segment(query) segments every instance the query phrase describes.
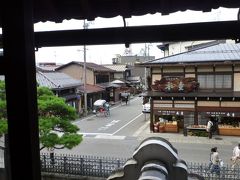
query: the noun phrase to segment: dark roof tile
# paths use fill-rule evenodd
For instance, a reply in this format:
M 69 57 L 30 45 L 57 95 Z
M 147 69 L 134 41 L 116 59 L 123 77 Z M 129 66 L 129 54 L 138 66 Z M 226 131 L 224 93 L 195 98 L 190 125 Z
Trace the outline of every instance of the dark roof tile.
M 101 65 L 96 64 L 91 62 L 86 62 L 86 68 L 91 69 L 95 72 L 115 72 L 115 71 L 109 68 L 105 67 Z M 75 64 L 82 66 L 84 66 L 84 62 L 83 62 L 74 61 L 70 62 L 59 67 L 54 70 L 59 70 L 64 68 L 70 65 Z
M 43 73 L 38 71 L 36 74 L 37 81 L 40 86 L 44 86 L 49 88 L 52 89 L 63 89 L 67 88 L 76 87 L 82 85 L 82 82 L 71 77 L 64 73 L 54 72 Z
M 86 84 L 86 90 L 87 94 L 95 93 L 105 91 L 105 89 L 96 85 L 92 85 Z M 83 85 L 78 88 L 79 92 L 84 93 L 84 86 Z
M 158 59 L 152 60 L 141 64 L 150 64 L 148 65 L 155 64 L 171 64 L 190 63 L 219 62 L 232 61 L 236 61 L 240 62 L 240 44 L 228 43 L 224 43 L 226 44 L 220 44 L 207 47 L 195 50 L 169 56 Z

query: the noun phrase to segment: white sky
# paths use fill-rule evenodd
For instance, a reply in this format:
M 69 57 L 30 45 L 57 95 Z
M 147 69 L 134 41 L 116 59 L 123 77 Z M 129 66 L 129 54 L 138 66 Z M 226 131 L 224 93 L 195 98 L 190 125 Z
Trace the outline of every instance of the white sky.
M 162 16 L 158 13 L 153 15 L 149 15 L 134 17 L 126 19 L 127 25 L 129 26 L 152 25 L 169 24 L 184 23 L 197 22 L 216 21 L 237 20 L 237 15 L 238 9 L 227 9 L 221 8 L 208 13 L 204 13 L 196 11 L 189 11 L 173 13 L 172 15 Z M 73 61 L 83 61 L 83 46 L 69 46 L 67 47 L 58 47 L 40 48 L 36 53 L 36 62 L 54 62 L 64 64 Z M 87 62 L 94 62 L 98 64 L 112 64 L 112 58 L 116 57 L 116 54 L 124 55 L 125 45 L 120 43 L 119 45 L 109 45 L 87 46 L 86 56 L 87 58 Z M 83 21 L 75 20 L 69 20 L 67 21 L 63 21 L 63 23 L 52 23 L 54 22 L 37 23 L 34 27 L 35 31 L 41 31 L 71 29 L 83 29 Z M 118 16 L 118 17 L 108 19 L 102 18 L 96 18 L 95 21 L 88 22 L 90 28 L 118 27 L 123 27 L 123 22 L 122 17 Z M 162 57 L 163 55 L 160 50 L 155 46 L 161 43 L 155 43 L 149 44 L 149 55 L 158 58 Z M 132 51 L 132 55 L 140 55 L 144 48 L 146 44 L 133 44 L 130 46 Z

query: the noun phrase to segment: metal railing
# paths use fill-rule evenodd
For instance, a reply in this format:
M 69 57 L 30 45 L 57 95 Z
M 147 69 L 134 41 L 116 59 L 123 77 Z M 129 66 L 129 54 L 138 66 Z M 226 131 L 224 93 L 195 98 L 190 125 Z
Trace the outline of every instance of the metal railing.
M 49 154 L 41 154 L 41 167 L 42 167 L 41 171 L 44 172 L 63 174 L 80 175 L 85 176 L 104 177 L 108 177 L 111 173 L 114 170 L 123 166 L 126 161 L 126 159 L 99 157 L 90 156 L 68 155 L 56 155 L 56 153 L 52 159 Z
M 0 168 L 4 168 L 5 167 L 4 162 L 4 148 L 0 146 Z
M 233 169 L 231 169 L 231 165 L 224 165 L 224 166 L 220 168 L 220 174 L 212 173 L 211 173 L 209 169 L 209 165 L 208 164 L 200 163 L 187 163 L 189 172 L 194 173 L 195 173 L 204 177 L 205 179 L 206 180 L 239 180 L 240 178 L 240 167 L 236 167 Z
M 111 172 L 122 167 L 128 159 L 115 158 L 103 157 L 88 156 L 74 155 L 60 155 L 54 154 L 54 157 L 52 157 L 47 153 L 45 154 L 41 154 L 41 162 L 42 172 L 53 173 L 68 175 L 78 175 L 85 176 L 102 177 L 107 178 L 111 173 Z M 207 180 L 218 180 L 216 179 L 223 180 L 240 180 L 240 167 L 237 167 L 232 171 L 230 165 L 226 165 L 221 168 L 220 175 L 215 174 L 210 172 L 208 168 L 208 164 L 187 162 L 187 164 L 189 173 L 194 173 L 203 176 Z

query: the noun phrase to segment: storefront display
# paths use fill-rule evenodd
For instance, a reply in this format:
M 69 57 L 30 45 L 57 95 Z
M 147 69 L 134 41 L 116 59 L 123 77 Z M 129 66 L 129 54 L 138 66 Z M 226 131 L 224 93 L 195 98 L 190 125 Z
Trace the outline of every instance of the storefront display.
M 178 126 L 177 121 L 172 121 L 174 122 L 169 122 L 165 124 L 165 132 L 176 132 L 177 133 L 179 129 L 178 130 Z
M 188 135 L 192 136 L 196 136 L 205 137 L 207 136 L 206 127 L 206 125 L 191 125 L 187 127 L 186 128 L 186 136 Z
M 194 117 L 193 114 L 188 113 L 190 114 L 185 113 L 185 115 L 180 115 L 177 110 L 175 114 L 174 113 L 170 114 L 167 114 L 166 111 L 161 111 L 161 113 L 160 114 L 158 110 L 154 117 L 154 132 L 158 132 L 163 133 L 163 132 L 170 133 L 174 133 L 183 132 L 186 137 L 186 135 L 193 136 L 199 136 L 203 137 L 207 136 L 206 127 L 206 123 L 209 118 L 213 123 L 214 124 L 212 129 L 213 133 L 221 135 L 238 136 L 240 136 L 240 118 L 238 113 L 236 112 L 233 113 L 216 111 L 212 112 L 213 111 L 205 112 L 200 112 L 198 115 L 199 121 L 196 122 L 199 124 L 192 124 L 193 122 L 192 121 Z M 174 111 L 170 111 L 168 112 L 172 112 Z
M 219 125 L 218 130 L 219 128 L 219 135 L 223 135 L 236 136 L 240 136 L 240 127 L 236 127 L 229 125 Z
M 154 124 L 154 132 L 172 132 L 176 133 L 179 132 L 178 123 L 177 121 L 173 121 L 171 122 L 158 122 Z
M 211 117 L 211 118 L 213 122 L 217 122 L 218 126 L 218 131 L 219 135 L 223 135 L 236 136 L 240 136 L 240 126 L 239 119 L 240 121 L 239 117 L 226 116 L 222 117 L 218 116 L 219 117 Z

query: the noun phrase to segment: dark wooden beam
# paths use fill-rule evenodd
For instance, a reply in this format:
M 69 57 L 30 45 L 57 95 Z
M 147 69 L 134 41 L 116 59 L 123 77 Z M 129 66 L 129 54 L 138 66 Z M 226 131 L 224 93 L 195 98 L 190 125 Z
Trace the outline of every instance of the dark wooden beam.
M 239 110 L 239 107 L 198 107 L 196 108 L 198 112 L 217 112 L 215 111 L 224 112 L 237 112 L 238 114 Z
M 5 75 L 6 66 L 6 62 L 4 60 L 3 56 L 0 56 L 0 75 Z
M 9 168 L 8 179 L 15 180 L 24 179 L 41 180 L 40 165 L 39 135 L 38 126 L 37 99 L 36 92 L 36 72 L 35 65 L 34 44 L 33 19 L 32 6 L 33 0 L 5 0 L 2 5 L 3 39 L 4 58 L 6 71 L 5 76 L 7 106 L 8 124 L 8 144 L 10 156 L 10 160 L 5 168 Z
M 153 42 L 176 41 L 204 40 L 225 39 L 236 39 L 236 40 L 240 38 L 240 21 L 227 21 L 225 22 L 214 22 L 200 23 L 178 24 L 169 25 L 147 26 L 143 26 L 110 28 L 77 30 L 64 30 L 60 31 L 38 32 L 35 33 L 35 46 L 39 47 L 64 46 L 81 45 L 119 44 L 126 43 L 138 43 Z
M 154 99 L 150 98 L 150 132 L 154 132 L 154 117 L 153 104 L 153 100 Z

